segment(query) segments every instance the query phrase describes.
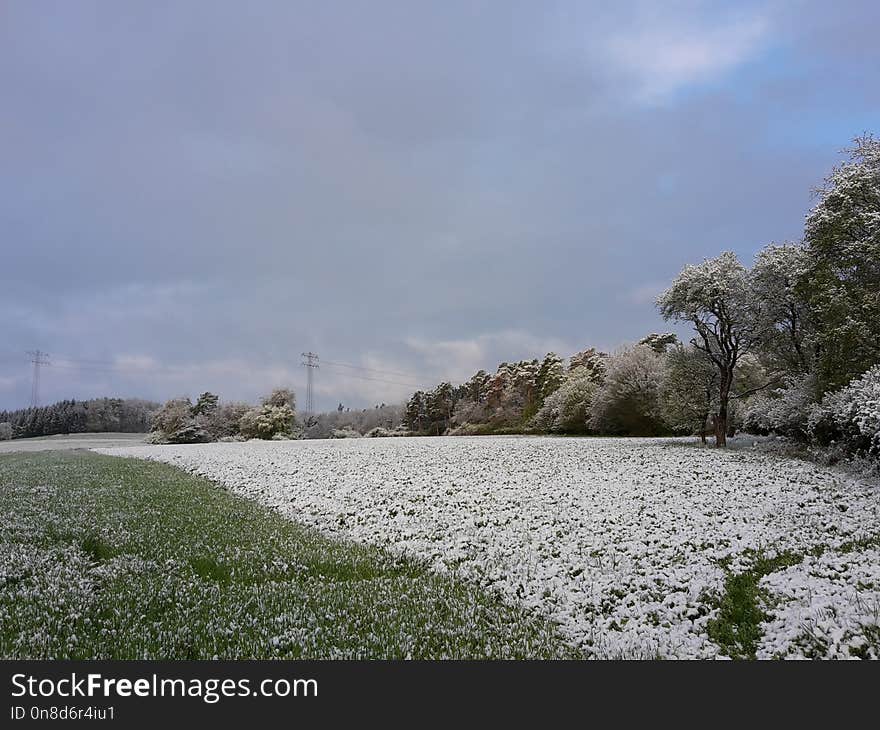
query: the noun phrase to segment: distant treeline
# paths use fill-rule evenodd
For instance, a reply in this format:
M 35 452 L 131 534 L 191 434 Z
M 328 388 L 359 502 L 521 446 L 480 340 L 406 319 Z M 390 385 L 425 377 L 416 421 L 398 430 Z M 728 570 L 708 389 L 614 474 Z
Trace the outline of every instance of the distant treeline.
M 0 439 L 32 437 L 77 433 L 120 432 L 140 433 L 149 431 L 153 414 L 161 405 L 157 403 L 139 399 L 98 398 L 87 400 L 65 400 L 46 406 L 9 411 L 0 411 Z

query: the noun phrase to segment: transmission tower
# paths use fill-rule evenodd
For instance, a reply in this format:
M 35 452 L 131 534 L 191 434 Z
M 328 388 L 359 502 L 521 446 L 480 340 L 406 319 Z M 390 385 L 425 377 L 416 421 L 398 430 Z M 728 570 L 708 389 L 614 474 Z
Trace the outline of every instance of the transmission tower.
M 49 365 L 49 354 L 38 349 L 34 351 L 28 351 L 27 353 L 31 358 L 31 362 L 33 365 L 32 390 L 31 399 L 31 407 L 36 408 L 39 406 L 39 395 L 40 369 L 42 365 Z
M 306 416 L 313 416 L 313 376 L 314 370 L 318 368 L 319 355 L 311 352 L 301 353 L 304 360 L 301 364 L 307 368 Z

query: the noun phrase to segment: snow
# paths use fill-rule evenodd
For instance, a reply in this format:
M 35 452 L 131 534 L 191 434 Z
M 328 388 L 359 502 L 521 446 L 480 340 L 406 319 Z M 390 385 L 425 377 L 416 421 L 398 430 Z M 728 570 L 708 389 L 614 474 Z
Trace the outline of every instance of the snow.
M 749 450 L 717 451 L 670 439 L 577 439 L 532 437 L 450 437 L 237 443 L 100 449 L 105 453 L 163 461 L 204 476 L 331 535 L 377 544 L 420 558 L 437 571 L 453 571 L 556 621 L 565 637 L 591 657 L 711 658 L 719 654 L 706 631 L 728 570 L 748 570 L 754 551 L 812 553 L 821 546 L 824 556 L 766 577 L 761 583 L 774 598 L 759 655 L 799 656 L 804 621 L 819 622 L 834 638 L 827 651 L 839 653 L 859 644 L 858 630 L 871 620 L 869 609 L 854 608 L 854 596 L 867 607 L 880 600 L 880 582 L 867 566 L 878 561 L 870 550 L 846 552 L 847 570 L 832 573 L 837 551 L 877 535 L 880 513 L 880 487 L 825 468 Z M 835 614 L 825 609 L 842 604 Z
M 880 550 L 868 549 L 860 552 L 827 553 L 819 557 L 809 556 L 800 564 L 766 577 L 760 585 L 771 593 L 768 610 L 772 619 L 764 624 L 764 638 L 757 652 L 758 658 L 822 658 L 845 659 L 859 656 L 880 660 L 877 649 L 880 637 Z M 872 631 L 874 640 L 872 645 L 865 639 Z

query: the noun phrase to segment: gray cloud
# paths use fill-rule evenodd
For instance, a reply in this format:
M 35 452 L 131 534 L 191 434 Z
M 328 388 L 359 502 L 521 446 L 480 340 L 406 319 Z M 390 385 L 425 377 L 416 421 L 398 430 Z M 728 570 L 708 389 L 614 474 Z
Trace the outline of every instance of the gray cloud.
M 837 151 L 879 117 L 878 50 L 873 33 L 880 11 L 870 2 L 737 4 L 692 2 L 653 4 L 452 2 L 308 3 L 27 3 L 5 3 L 0 28 L 0 221 L 3 233 L 0 304 L 5 312 L 0 370 L 0 407 L 26 404 L 30 382 L 22 351 L 37 347 L 65 357 L 113 363 L 112 372 L 56 368 L 45 377 L 45 398 L 118 393 L 160 398 L 210 387 L 231 398 L 252 398 L 284 379 L 302 386 L 299 352 L 310 348 L 330 360 L 413 374 L 401 384 L 351 378 L 357 371 L 323 368 L 318 379 L 319 404 L 365 404 L 402 397 L 410 387 L 552 349 L 609 348 L 662 327 L 648 294 L 687 262 L 731 248 L 747 259 L 765 242 L 798 237 L 812 188 L 838 158 Z

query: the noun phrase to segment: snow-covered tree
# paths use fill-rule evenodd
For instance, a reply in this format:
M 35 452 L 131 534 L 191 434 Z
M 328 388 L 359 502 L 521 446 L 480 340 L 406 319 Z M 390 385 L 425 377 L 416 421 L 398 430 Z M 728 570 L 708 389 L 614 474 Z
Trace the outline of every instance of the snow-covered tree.
M 458 427 L 467 424 L 479 424 L 488 421 L 489 414 L 489 410 L 485 402 L 478 402 L 468 399 L 460 399 L 456 404 L 454 409 L 452 421 L 454 426 Z
M 293 434 L 294 420 L 294 413 L 290 406 L 286 404 L 278 406 L 267 403 L 244 412 L 239 423 L 241 435 L 245 438 L 271 439 L 277 436 L 289 436 Z
M 263 405 L 278 407 L 288 406 L 294 412 L 296 400 L 294 391 L 289 388 L 278 387 L 273 389 L 271 393 L 262 399 Z
M 429 431 L 435 435 L 442 435 L 449 426 L 455 406 L 454 391 L 450 382 L 443 382 L 427 395 L 425 405 Z
M 719 374 L 715 363 L 703 352 L 691 346 L 678 345 L 671 349 L 667 355 L 659 395 L 660 409 L 663 420 L 674 430 L 689 433 L 699 433 L 702 441 L 706 442 L 706 428 L 710 414 L 717 409 L 718 382 Z
M 481 403 L 486 400 L 487 392 L 487 387 L 491 377 L 482 369 L 476 373 L 465 383 L 459 389 L 459 397 L 470 401 L 474 403 Z
M 810 429 L 814 438 L 821 444 L 837 443 L 842 444 L 852 451 L 880 458 L 880 365 L 876 365 L 842 389 L 826 395 L 810 416 Z
M 751 273 L 752 294 L 761 304 L 759 315 L 762 319 L 761 326 L 764 336 L 762 351 L 775 370 L 797 377 L 812 371 L 815 342 L 808 304 L 798 283 L 803 279 L 807 266 L 806 251 L 802 244 L 790 243 L 782 245 L 770 244 L 757 254 Z
M 865 136 L 856 139 L 848 162 L 834 169 L 818 192 L 819 201 L 807 217 L 805 229 L 806 268 L 799 285 L 809 303 L 817 339 L 817 373 L 822 391 L 841 387 L 880 361 L 880 220 L 880 140 Z
M 697 333 L 691 344 L 710 358 L 718 370 L 718 394 L 717 409 L 713 416 L 716 445 L 722 447 L 726 445 L 731 391 L 737 365 L 742 357 L 756 348 L 762 340 L 760 305 L 753 295 L 749 273 L 732 252 L 725 252 L 716 258 L 705 260 L 702 264 L 686 266 L 665 292 L 658 298 L 657 303 L 665 319 L 690 322 Z
M 545 399 L 541 407 L 532 419 L 531 426 L 540 431 L 577 434 L 587 432 L 590 409 L 598 387 L 594 373 L 586 368 L 579 368 L 568 373 L 562 384 Z
M 246 403 L 232 402 L 230 403 L 220 403 L 207 414 L 196 417 L 197 423 L 208 435 L 212 441 L 237 437 L 240 433 L 240 423 L 242 418 L 252 407 Z
M 620 350 L 608 359 L 604 379 L 592 402 L 589 425 L 594 430 L 604 433 L 642 435 L 654 434 L 663 431 L 658 399 L 664 372 L 664 358 L 646 345 L 636 345 Z
M 572 355 L 569 359 L 569 370 L 573 371 L 581 368 L 585 368 L 593 374 L 594 379 L 600 382 L 604 375 L 608 355 L 593 348 L 589 348 Z
M 8 440 L 12 439 L 13 435 L 12 425 L 8 422 L 2 422 L 0 425 L 0 441 L 4 440 Z
M 674 346 L 678 341 L 677 335 L 673 333 L 651 333 L 639 341 L 637 344 L 642 345 L 647 345 L 657 353 L 662 354 L 666 353 L 670 347 Z
M 537 383 L 539 403 L 542 403 L 561 386 L 565 377 L 565 368 L 563 359 L 555 353 L 551 352 L 546 355 L 541 364 L 537 374 Z
M 412 433 L 421 433 L 427 428 L 427 418 L 426 395 L 423 391 L 416 391 L 406 404 L 404 414 L 404 422 Z
M 202 415 L 207 416 L 217 408 L 219 403 L 219 396 L 206 391 L 199 396 L 192 408 L 192 413 L 194 416 L 198 416 Z
M 167 401 L 154 415 L 152 425 L 152 433 L 151 440 L 158 442 L 177 443 L 196 443 L 209 440 L 208 436 L 196 421 L 193 411 L 193 404 L 189 398 L 178 398 Z

